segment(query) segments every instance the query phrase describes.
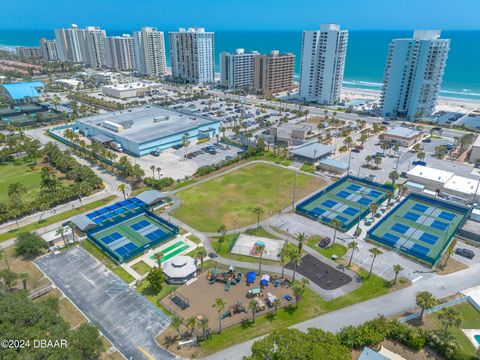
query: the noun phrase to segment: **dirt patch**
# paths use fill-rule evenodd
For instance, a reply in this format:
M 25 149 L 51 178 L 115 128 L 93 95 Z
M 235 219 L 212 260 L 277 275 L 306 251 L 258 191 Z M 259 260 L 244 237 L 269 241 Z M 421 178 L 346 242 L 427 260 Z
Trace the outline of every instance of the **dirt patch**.
M 465 264 L 451 257 L 449 258 L 446 266 L 442 266 L 445 264 L 446 257 L 445 253 L 440 260 L 436 272 L 439 275 L 445 275 L 449 274 L 469 268 L 466 264 Z

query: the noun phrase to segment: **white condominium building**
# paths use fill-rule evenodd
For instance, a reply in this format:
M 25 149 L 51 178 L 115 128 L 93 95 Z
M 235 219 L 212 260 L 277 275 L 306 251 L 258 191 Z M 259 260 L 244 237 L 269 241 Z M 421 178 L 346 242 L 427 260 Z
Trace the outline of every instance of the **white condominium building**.
M 133 37 L 128 34 L 124 34 L 121 36 L 114 36 L 105 38 L 106 62 L 106 66 L 109 68 L 121 70 L 131 70 L 135 68 L 135 61 L 134 44 Z
M 215 81 L 214 72 L 214 32 L 205 32 L 205 28 L 190 28 L 187 30 L 181 27 L 178 32 L 169 32 L 170 44 L 170 51 L 172 71 L 172 77 L 180 78 L 188 82 L 197 84 L 212 83 Z
M 254 66 L 254 58 L 260 54 L 258 52 L 254 51 L 248 53 L 244 52 L 244 49 L 236 49 L 236 53 L 222 52 L 220 55 L 221 77 L 221 85 L 230 89 L 244 89 L 249 90 L 253 88 Z
M 90 26 L 85 28 L 86 63 L 92 67 L 97 68 L 106 67 L 106 59 L 105 44 L 106 32 L 98 27 Z
M 47 61 L 56 61 L 60 58 L 58 58 L 57 45 L 56 40 L 48 40 L 44 38 L 40 38 L 40 47 L 43 59 Z
M 395 39 L 390 43 L 385 70 L 384 81 L 382 89 L 381 104 L 385 116 L 397 117 L 412 121 L 432 115 L 440 88 L 450 45 L 450 39 L 440 39 L 441 31 L 435 30 L 415 30 L 413 38 Z
M 299 94 L 301 99 L 305 101 L 316 102 L 322 104 L 334 104 L 340 100 L 340 94 L 343 80 L 348 37 L 348 30 L 340 30 L 340 26 L 335 24 L 322 24 L 319 30 L 311 30 L 303 32 L 302 45 L 302 51 Z
M 67 29 L 55 29 L 55 37 L 57 44 L 57 49 L 59 60 L 64 61 L 79 63 L 86 63 L 85 33 L 85 30 L 78 28 L 78 25 L 73 24 Z
M 164 33 L 153 27 L 143 27 L 140 31 L 134 32 L 134 48 L 136 68 L 139 74 L 150 76 L 160 76 L 165 75 L 167 71 L 166 64 Z

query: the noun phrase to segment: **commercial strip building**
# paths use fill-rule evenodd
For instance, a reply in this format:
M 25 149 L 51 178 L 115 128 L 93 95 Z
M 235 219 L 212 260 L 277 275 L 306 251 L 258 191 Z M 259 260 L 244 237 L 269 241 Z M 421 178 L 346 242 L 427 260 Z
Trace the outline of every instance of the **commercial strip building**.
M 123 151 L 134 156 L 143 156 L 155 151 L 163 150 L 182 143 L 185 137 L 190 141 L 205 138 L 210 138 L 219 133 L 220 122 L 203 116 L 195 115 L 195 116 L 153 105 L 147 106 L 93 116 L 77 120 L 74 127 L 89 138 L 99 135 L 103 135 L 122 146 Z
M 165 75 L 167 71 L 166 64 L 164 33 L 153 27 L 143 27 L 140 31 L 134 32 L 134 40 L 133 40 L 135 56 L 136 68 L 139 74 L 150 76 L 160 76 Z
M 291 145 L 292 143 L 304 141 L 312 130 L 313 126 L 306 124 L 297 124 L 283 123 L 279 123 L 279 124 L 271 126 L 269 130 L 270 134 L 274 137 L 275 143 L 282 143 L 287 145 Z
M 415 30 L 413 38 L 395 39 L 390 43 L 386 64 L 381 98 L 380 102 L 385 116 L 404 118 L 410 121 L 431 116 L 434 111 L 444 72 L 451 40 L 445 39 L 440 39 L 441 31 L 437 30 Z
M 214 32 L 206 32 L 204 28 L 191 28 L 187 29 L 181 28 L 176 32 L 169 32 L 171 65 L 173 77 L 181 79 L 187 82 L 197 84 L 214 83 L 215 79 L 214 72 Z
M 38 81 L 34 81 L 32 82 L 21 82 L 9 84 L 4 84 L 0 85 L 0 94 L 6 97 L 9 102 L 14 103 L 26 103 L 37 102 L 41 93 L 45 86 L 42 82 Z
M 303 32 L 302 41 L 302 51 L 299 96 L 304 101 L 315 102 L 322 104 L 333 104 L 339 102 L 344 73 L 346 55 L 348 38 L 348 31 L 344 30 L 340 30 L 340 26 L 336 24 L 324 24 L 320 26 L 320 30 L 311 30 Z
M 407 147 L 411 146 L 416 143 L 422 140 L 423 133 L 421 131 L 411 128 L 402 126 L 398 126 L 388 130 L 388 131 L 384 133 L 385 139 L 389 144 L 402 146 Z
M 40 38 L 40 46 L 42 57 L 44 60 L 49 61 L 55 61 L 59 60 L 57 48 L 57 44 L 56 40 L 48 40 L 44 38 Z
M 307 143 L 294 147 L 289 150 L 290 154 L 295 158 L 300 161 L 313 164 L 320 160 L 324 159 L 333 153 L 336 147 L 321 144 L 315 141 Z
M 419 165 L 411 169 L 407 174 L 408 181 L 406 185 L 411 191 L 420 192 L 425 192 L 432 195 L 439 195 L 471 203 L 480 194 L 479 187 L 479 180 L 464 177 L 456 175 L 452 172 Z
M 131 83 L 102 86 L 102 92 L 104 95 L 119 99 L 124 99 L 136 97 L 141 97 L 155 89 L 159 88 L 162 85 L 158 83 L 139 82 Z
M 264 55 L 264 54 L 256 56 L 254 62 L 254 71 L 253 86 L 255 94 L 262 95 L 266 97 L 272 96 L 273 94 L 291 90 L 294 88 L 294 77 L 295 55 L 291 53 L 280 54 L 278 50 L 274 50 L 268 55 Z
M 230 89 L 240 89 L 251 90 L 253 87 L 254 61 L 255 57 L 259 55 L 258 51 L 246 52 L 242 49 L 236 49 L 236 53 L 222 52 L 220 55 L 220 70 L 221 75 L 220 82 L 223 87 Z

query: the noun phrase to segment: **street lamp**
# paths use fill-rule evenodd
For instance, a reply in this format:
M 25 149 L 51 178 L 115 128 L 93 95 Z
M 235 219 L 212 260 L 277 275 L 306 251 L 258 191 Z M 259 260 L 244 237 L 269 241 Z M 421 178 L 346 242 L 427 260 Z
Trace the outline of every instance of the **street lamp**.
M 347 175 L 351 174 L 350 173 L 351 158 L 352 154 L 352 150 L 350 149 L 348 162 L 348 166 Z
M 297 171 L 295 171 L 294 174 L 294 182 L 292 198 L 292 211 L 296 210 L 295 209 L 295 203 L 296 187 L 296 183 Z

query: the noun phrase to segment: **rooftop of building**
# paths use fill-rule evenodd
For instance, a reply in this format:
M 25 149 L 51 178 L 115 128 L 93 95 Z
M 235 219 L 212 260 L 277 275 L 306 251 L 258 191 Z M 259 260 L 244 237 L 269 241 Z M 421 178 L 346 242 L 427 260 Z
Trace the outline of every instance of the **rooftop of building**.
M 117 90 L 121 91 L 122 90 L 129 90 L 142 89 L 152 87 L 159 87 L 162 85 L 158 83 L 142 82 L 130 82 L 132 83 L 116 84 L 103 86 L 102 88 L 105 88 Z
M 38 97 L 39 95 L 38 88 L 44 88 L 45 85 L 39 81 L 34 81 L 30 82 L 21 82 L 8 84 L 4 84 L 0 85 L 5 88 L 9 95 L 13 100 L 20 100 L 27 97 Z
M 313 128 L 313 126 L 312 125 L 304 124 L 297 124 L 287 123 L 281 122 L 281 123 L 273 125 L 272 128 L 289 130 L 292 131 L 305 131 L 307 132 L 312 130 Z
M 140 107 L 97 115 L 80 119 L 76 121 L 96 128 L 100 130 L 104 133 L 120 136 L 136 143 L 143 143 L 180 133 L 183 133 L 201 126 L 218 123 L 219 121 L 198 115 L 193 115 L 160 107 L 156 105 L 149 105 Z M 123 126 L 123 128 L 119 133 L 103 126 L 104 121 L 111 122 Z
M 385 135 L 390 136 L 394 136 L 406 138 L 410 139 L 420 135 L 421 131 L 412 128 L 401 126 L 397 126 L 385 132 Z
M 478 187 L 479 187 L 479 180 L 477 180 L 456 175 L 453 175 L 444 185 L 445 190 L 450 190 L 469 195 L 473 195 L 477 190 L 477 194 L 480 194 Z
M 334 151 L 334 147 L 332 146 L 325 145 L 315 142 L 311 142 L 292 148 L 290 151 L 292 154 L 306 158 L 313 159 L 317 159 L 330 153 Z
M 413 176 L 445 184 L 449 180 L 454 176 L 454 173 L 447 171 L 434 168 L 425 166 L 417 165 L 408 172 L 407 175 Z
M 177 256 L 170 260 L 167 260 L 163 265 L 163 271 L 169 278 L 178 279 L 182 279 L 187 277 L 196 272 L 196 265 L 195 261 L 192 257 L 188 256 Z
M 472 146 L 476 147 L 480 147 L 480 136 L 477 136 L 477 137 L 475 141 Z

